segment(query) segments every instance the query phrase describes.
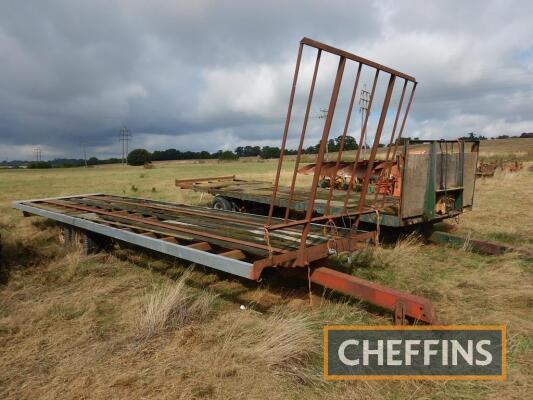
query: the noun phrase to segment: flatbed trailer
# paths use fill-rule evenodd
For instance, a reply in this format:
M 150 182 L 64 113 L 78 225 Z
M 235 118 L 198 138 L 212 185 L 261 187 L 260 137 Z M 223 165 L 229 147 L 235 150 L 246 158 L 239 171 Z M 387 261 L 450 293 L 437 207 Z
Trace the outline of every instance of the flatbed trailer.
M 282 263 L 266 267 L 264 260 L 279 255 L 287 254 L 300 246 L 301 226 L 287 227 L 265 235 L 264 226 L 266 222 L 265 216 L 214 210 L 209 208 L 142 199 L 96 193 L 53 198 L 16 201 L 11 206 L 23 212 L 25 216 L 37 215 L 58 222 L 66 233 L 64 237 L 73 237 L 74 232 L 83 237 L 85 248 L 89 250 L 105 242 L 116 241 L 134 245 L 251 280 L 259 280 L 267 267 L 291 270 L 292 274 L 300 272 L 303 279 L 363 300 L 394 312 L 395 323 L 403 323 L 407 317 L 430 323 L 436 323 L 436 313 L 430 301 L 421 297 L 405 293 L 328 268 L 323 258 L 311 263 L 308 268 L 294 268 Z M 332 253 L 357 249 L 348 247 L 353 242 L 338 240 L 332 245 L 331 238 L 323 225 L 313 225 L 307 237 L 307 245 L 316 247 L 333 245 L 327 252 Z M 335 234 L 337 238 L 351 238 L 356 234 L 348 229 L 337 228 Z M 359 244 L 364 239 L 370 240 L 374 239 L 374 232 L 357 232 Z M 348 246 L 343 249 L 337 248 L 344 243 Z M 274 217 L 273 222 L 280 222 Z
M 460 141 L 428 140 L 426 141 L 406 141 L 402 148 L 400 171 L 401 190 L 399 196 L 387 195 L 380 196 L 379 213 L 367 213 L 360 216 L 361 222 L 376 224 L 378 220 L 380 225 L 396 228 L 438 222 L 449 218 L 453 218 L 472 208 L 479 146 L 479 141 Z M 241 180 L 234 176 L 228 176 L 193 179 L 175 179 L 175 187 L 216 196 L 213 205 L 216 209 L 251 210 L 256 213 L 266 213 L 270 205 L 274 184 L 267 182 Z M 279 186 L 275 200 L 275 206 L 281 211 L 289 205 L 292 213 L 304 213 L 308 208 L 309 188 L 296 188 L 289 203 L 290 187 Z M 330 189 L 318 187 L 313 211 L 317 215 L 323 215 L 327 206 Z M 329 208 L 334 215 L 339 213 L 344 209 L 345 190 L 333 189 Z M 360 192 L 354 191 L 349 193 L 347 207 L 353 209 L 358 205 L 361 196 Z M 370 190 L 365 199 L 365 206 L 373 206 L 377 197 Z
M 247 210 L 246 206 L 251 207 L 262 205 L 266 208 L 270 203 L 270 199 L 274 185 L 269 182 L 240 180 L 234 176 L 230 178 L 219 178 L 194 180 L 193 184 L 183 184 L 183 180 L 176 180 L 175 184 L 178 188 L 191 189 L 197 192 L 206 193 L 228 199 L 234 212 L 241 210 L 240 204 L 245 206 L 241 209 Z M 290 208 L 294 212 L 302 212 L 306 211 L 309 190 L 295 189 Z M 319 215 L 324 214 L 329 188 L 317 188 L 317 198 L 314 205 L 314 212 Z M 333 213 L 339 213 L 342 209 L 346 191 L 334 189 L 330 204 L 330 208 Z M 288 202 L 289 188 L 285 187 L 279 187 L 277 196 L 275 200 L 275 206 L 281 209 L 287 207 Z M 399 199 L 392 196 L 387 196 L 385 202 L 385 209 L 392 214 L 396 213 L 400 204 Z M 348 207 L 355 207 L 358 203 L 360 197 L 358 193 L 351 193 L 348 202 Z M 372 206 L 372 199 L 366 199 L 366 206 Z
M 287 275 L 301 275 L 308 281 L 355 297 L 394 312 L 394 323 L 405 323 L 406 317 L 430 323 L 437 323 L 435 311 L 430 301 L 421 297 L 405 293 L 326 267 L 330 255 L 356 251 L 370 241 L 377 242 L 377 230 L 363 231 L 358 227 L 362 216 L 380 213 L 387 200 L 383 193 L 368 195 L 379 145 L 382 139 L 389 143 L 385 158 L 380 160 L 389 166 L 395 161 L 417 84 L 414 77 L 359 56 L 308 38 L 303 38 L 299 44 L 276 173 L 270 196 L 268 213 L 257 215 L 148 200 L 99 194 L 21 201 L 12 204 L 26 215 L 39 215 L 62 223 L 65 238 L 83 238 L 84 247 L 88 250 L 95 244 L 112 240 L 125 242 L 253 280 L 259 280 L 266 270 L 290 271 Z M 363 143 L 378 81 L 386 81 L 387 85 L 365 171 L 355 179 L 356 171 L 352 173 L 346 189 L 343 208 L 332 209 L 334 185 L 329 188 L 323 215 L 315 216 L 314 207 L 324 201 L 318 191 L 321 169 L 325 164 L 325 155 L 345 68 L 353 64 L 357 70 L 350 88 L 351 100 L 345 114 L 337 113 L 345 122 L 333 171 L 339 171 L 356 95 L 364 83 L 360 81 L 362 69 L 374 71 L 368 107 L 358 143 Z M 422 185 L 426 190 L 416 191 L 420 205 L 415 201 L 405 201 L 408 210 L 419 206 L 435 213 L 449 205 L 462 208 L 473 192 L 473 187 L 462 187 L 462 167 L 442 168 L 465 155 L 465 142 L 458 142 L 457 154 L 444 143 L 440 143 L 441 168 L 437 170 L 437 144 L 432 142 L 429 150 L 411 154 L 430 170 L 421 176 L 416 168 L 409 168 L 411 156 L 407 160 L 403 178 L 415 186 Z M 304 213 L 290 218 L 293 197 L 297 197 L 300 189 L 296 181 L 322 54 L 326 54 L 338 60 L 313 175 L 306 193 L 307 203 Z M 288 192 L 284 216 L 278 219 L 276 201 L 285 191 L 280 184 L 281 173 L 284 169 L 285 153 L 293 113 L 303 113 L 302 128 L 299 132 L 297 156 L 293 164 L 292 182 Z M 294 102 L 301 64 L 308 64 L 311 59 L 302 56 L 304 50 L 316 55 L 305 108 Z M 392 131 L 385 130 L 387 115 L 395 115 Z M 357 206 L 349 206 L 350 195 L 359 191 Z M 402 91 L 398 100 L 391 102 L 395 87 Z M 359 165 L 360 146 L 354 161 L 354 169 Z M 404 210 L 405 194 L 400 200 L 400 210 Z M 416 208 L 412 216 L 423 215 Z M 440 182 L 439 188 L 435 189 L 436 182 Z

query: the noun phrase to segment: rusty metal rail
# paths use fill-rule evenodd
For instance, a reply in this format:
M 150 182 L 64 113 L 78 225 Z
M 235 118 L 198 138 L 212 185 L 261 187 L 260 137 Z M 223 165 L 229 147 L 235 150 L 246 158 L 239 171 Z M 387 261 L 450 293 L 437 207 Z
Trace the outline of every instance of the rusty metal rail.
M 394 152 L 387 151 L 385 162 L 393 160 L 396 155 L 397 146 L 401 138 L 414 95 L 417 83 L 413 77 L 359 56 L 308 38 L 302 38 L 298 50 L 281 147 L 281 151 L 272 192 L 267 222 L 265 228 L 267 234 L 288 227 L 302 226 L 302 236 L 299 250 L 292 253 L 293 257 L 292 262 L 293 266 L 305 266 L 314 260 L 310 255 L 320 253 L 320 248 L 307 246 L 307 239 L 313 223 L 323 221 L 331 222 L 342 218 L 355 219 L 354 229 L 357 230 L 361 215 L 371 213 L 384 207 L 384 194 L 380 199 L 377 193 L 371 205 L 366 204 L 367 191 L 370 183 L 373 166 L 381 139 L 385 138 L 384 129 L 387 116 L 390 109 L 396 82 L 402 80 L 400 99 L 396 107 L 394 126 L 387 141 L 390 145 L 394 144 Z M 330 214 L 330 207 L 333 190 L 332 185 L 327 198 L 324 215 L 319 217 L 312 215 L 317 197 L 317 188 L 329 138 L 337 106 L 345 69 L 349 62 L 356 62 L 356 72 L 348 108 L 344 119 L 344 127 L 333 173 L 335 177 L 341 165 L 345 139 L 348 132 L 356 94 L 363 84 L 361 77 L 363 69 L 373 73 L 368 109 L 362 127 L 357 149 L 355 162 L 341 212 Z M 311 183 L 305 217 L 299 220 L 288 221 L 289 212 L 296 186 L 296 177 L 298 172 L 318 75 L 322 57 L 325 53 L 338 58 L 338 66 L 334 79 L 327 113 L 321 135 L 315 170 Z M 291 182 L 284 220 L 275 224 L 273 217 L 280 184 L 281 172 L 283 168 L 286 146 L 288 142 L 295 97 L 304 48 L 316 51 L 316 56 L 300 134 L 297 140 L 299 144 Z M 378 82 L 384 74 L 387 85 L 376 128 L 366 171 L 359 183 L 361 188 L 359 200 L 356 206 L 351 209 L 347 204 L 354 189 L 356 178 L 355 169 L 359 161 L 362 144 L 367 132 L 371 113 L 376 94 Z M 404 110 L 403 107 L 406 90 L 410 91 L 408 103 Z M 396 136 L 396 129 L 401 115 L 403 115 L 401 127 Z M 345 240 L 333 238 L 333 242 Z M 384 173 L 383 179 L 389 179 Z M 323 258 L 328 254 L 322 253 Z
M 533 258 L 533 252 L 528 249 L 512 245 L 505 243 L 487 240 L 474 239 L 441 231 L 435 230 L 428 237 L 429 241 L 441 245 L 448 245 L 454 247 L 469 248 L 474 251 L 482 254 L 493 255 L 501 255 L 505 253 L 512 252 L 519 254 L 528 258 Z
M 231 175 L 229 176 L 222 176 L 203 178 L 198 178 L 200 179 L 195 178 L 175 180 L 175 186 L 185 189 L 187 189 L 191 188 L 193 184 L 200 182 L 215 182 L 234 181 L 235 179 L 235 175 Z
M 394 313 L 394 322 L 399 325 L 404 324 L 406 315 L 417 320 L 437 324 L 437 319 L 435 311 L 431 302 L 427 299 L 410 294 L 405 293 L 353 276 L 328 268 L 319 267 L 313 270 L 310 276 L 311 281 L 327 288 L 335 290 L 358 298 L 367 302 L 389 310 Z

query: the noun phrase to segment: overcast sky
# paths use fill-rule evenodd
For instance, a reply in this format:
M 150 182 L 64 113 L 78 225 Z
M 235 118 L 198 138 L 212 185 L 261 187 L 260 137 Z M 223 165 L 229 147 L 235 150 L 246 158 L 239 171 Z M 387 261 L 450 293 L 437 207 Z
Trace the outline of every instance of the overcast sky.
M 119 130 L 124 123 L 133 134 L 132 148 L 196 150 L 232 149 L 240 145 L 279 145 L 299 39 L 306 36 L 358 54 L 416 77 L 419 84 L 404 136 L 427 138 L 454 138 L 470 131 L 489 136 L 533 131 L 533 2 L 529 1 L 296 1 L 228 1 L 46 0 L 1 0 L 0 5 L 0 159 L 32 159 L 32 148 L 42 147 L 43 158 L 66 157 L 80 158 L 82 144 L 86 144 L 88 156 L 107 157 L 120 155 Z M 318 96 L 312 105 L 311 120 L 319 125 L 320 108 L 327 107 L 327 98 Z M 302 74 L 304 82 L 311 70 L 304 68 Z M 304 59 L 310 61 L 314 55 L 304 53 Z M 327 62 L 321 72 L 328 73 Z M 314 141 L 316 129 L 309 134 Z

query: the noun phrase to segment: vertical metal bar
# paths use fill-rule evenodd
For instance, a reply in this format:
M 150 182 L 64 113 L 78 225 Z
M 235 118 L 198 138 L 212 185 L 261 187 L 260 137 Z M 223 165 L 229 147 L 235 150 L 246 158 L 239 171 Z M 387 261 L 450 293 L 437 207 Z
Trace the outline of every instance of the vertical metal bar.
M 310 230 L 312 214 L 313 214 L 316 197 L 318 183 L 323 162 L 326 147 L 330 131 L 341 84 L 346 61 L 346 57 L 340 57 L 339 63 L 333 88 L 328 109 L 328 111 L 320 143 L 320 146 L 316 164 L 307 207 L 305 220 L 307 221 L 302 230 L 302 233 L 300 245 L 300 253 L 297 262 L 301 264 L 305 263 L 304 257 L 306 246 L 306 242 L 307 236 Z
M 408 103 L 404 116 L 400 130 L 397 138 L 392 157 L 394 158 L 396 155 L 397 149 L 403 134 L 408 114 L 409 114 L 411 106 L 414 96 L 417 85 L 417 82 L 414 82 L 413 86 Z
M 397 138 L 395 142 L 393 153 L 391 157 L 391 161 L 395 159 L 398 147 L 402 137 L 403 132 L 410 109 L 414 96 L 415 90 L 418 82 L 414 82 L 413 86 L 405 113 L 403 118 L 401 127 Z M 402 99 L 403 101 L 403 96 L 407 85 L 407 81 L 406 79 L 402 93 Z M 384 205 L 385 199 L 385 195 L 384 194 L 381 207 L 385 206 Z M 390 147 L 390 144 L 387 153 L 387 161 Z M 398 114 L 396 118 L 398 118 Z M 396 120 L 395 125 L 396 127 Z
M 423 216 L 428 219 L 435 217 L 436 192 L 437 178 L 437 142 L 433 140 L 430 144 L 430 167 L 428 177 L 428 183 L 426 189 Z
M 464 169 L 465 153 L 465 149 L 464 142 L 460 141 L 458 142 L 459 150 L 459 166 L 460 170 L 458 179 L 457 180 L 458 185 L 456 186 L 464 187 Z M 463 191 L 464 193 L 464 188 Z
M 305 135 L 307 127 L 308 119 L 313 97 L 316 80 L 321 56 L 322 51 L 323 50 L 319 49 L 317 54 L 310 90 L 305 114 L 302 128 L 298 150 L 291 183 L 290 191 L 288 197 L 287 206 L 284 221 L 287 223 L 295 187 L 297 174 L 298 169 L 301 158 Z
M 354 103 L 361 72 L 362 66 L 361 62 L 359 64 L 351 98 L 347 114 L 344 128 L 340 143 L 335 167 L 333 175 L 332 174 L 333 178 L 336 178 L 345 144 L 345 140 L 350 122 Z M 324 214 L 328 214 L 333 191 L 335 182 L 333 181 L 331 184 L 325 209 Z
M 383 178 L 388 181 L 388 177 L 392 168 L 392 163 L 393 162 L 389 163 L 389 158 L 391 149 L 394 142 L 396 130 L 403 103 L 405 93 L 407 84 L 407 80 L 404 80 L 404 84 L 402 90 L 399 103 L 398 108 L 392 130 L 391 137 L 387 149 L 385 160 L 386 163 L 385 168 L 383 171 Z M 381 207 L 384 206 L 386 194 L 384 193 L 382 196 L 382 202 Z M 376 190 L 374 200 L 377 201 L 378 193 Z M 394 160 L 393 156 L 390 160 Z
M 392 132 L 391 137 L 388 148 L 387 147 L 386 159 L 384 160 L 388 161 L 390 153 L 390 151 L 394 142 L 396 130 L 403 103 L 405 93 L 407 84 L 407 80 L 405 80 L 404 83 L 398 107 L 398 110 L 395 119 Z
M 399 197 L 400 204 L 398 208 L 398 217 L 399 217 L 403 216 L 403 212 L 404 200 L 403 202 L 404 196 L 404 189 L 405 187 L 404 182 L 406 182 L 405 174 L 406 174 L 407 169 L 409 161 L 409 155 L 408 150 L 409 144 L 409 140 L 406 140 L 406 141 L 403 146 L 403 156 L 404 162 L 403 167 L 400 172 L 402 185 L 401 184 L 400 193 L 400 199 Z
M 342 212 L 345 213 L 347 208 L 348 201 L 351 193 L 356 176 L 357 167 L 359 160 L 362 145 L 362 141 L 366 131 L 369 117 L 371 112 L 375 91 L 379 75 L 380 70 L 376 69 L 376 71 L 372 87 L 369 101 L 364 123 L 361 132 L 359 143 L 357 145 L 356 157 L 353 165 L 349 183 L 346 193 Z
M 292 86 L 289 102 L 281 148 L 276 175 L 275 181 L 273 189 L 267 223 L 268 226 L 271 225 L 274 207 L 278 189 L 280 176 L 283 162 L 283 159 L 288 133 L 293 105 L 297 82 L 298 75 L 300 66 L 303 48 L 303 43 L 300 43 L 298 53 L 295 69 Z
M 373 165 L 381 136 L 392 94 L 395 82 L 396 75 L 391 75 L 389 81 L 388 86 L 376 132 L 373 145 L 371 151 L 365 176 L 363 179 L 363 184 L 361 190 L 357 212 L 360 213 L 364 206 L 369 183 L 371 174 L 373 169 Z M 358 215 L 356 219 L 355 229 L 357 229 L 360 217 Z

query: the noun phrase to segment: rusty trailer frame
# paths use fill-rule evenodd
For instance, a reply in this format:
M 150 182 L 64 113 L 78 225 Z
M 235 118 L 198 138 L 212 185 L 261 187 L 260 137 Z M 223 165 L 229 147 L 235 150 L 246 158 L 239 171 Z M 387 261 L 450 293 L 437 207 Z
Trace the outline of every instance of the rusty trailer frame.
M 412 141 L 406 140 L 398 147 L 396 164 L 399 170 L 398 178 L 399 195 L 383 195 L 378 213 L 363 214 L 359 216 L 360 222 L 394 228 L 409 227 L 433 224 L 448 218 L 454 218 L 473 207 L 479 141 L 471 140 L 424 140 Z M 233 175 L 208 178 L 192 179 L 175 179 L 175 186 L 181 189 L 188 189 L 226 199 L 229 206 L 245 212 L 266 213 L 270 204 L 273 186 L 270 182 L 240 180 Z M 324 215 L 328 199 L 330 213 L 340 213 L 344 208 L 345 191 L 335 188 L 330 197 L 330 188 L 318 187 L 313 211 L 315 215 Z M 309 189 L 299 187 L 292 192 L 290 207 L 293 214 L 307 211 Z M 286 212 L 290 187 L 279 185 L 276 200 L 277 213 L 281 210 Z M 371 206 L 375 200 L 375 191 L 382 173 L 389 174 L 380 168 L 381 172 L 373 171 L 374 188 L 367 193 L 366 205 Z M 338 174 L 346 177 L 347 171 L 352 172 L 354 163 L 343 160 L 339 166 L 341 170 Z M 352 191 L 349 197 L 348 208 L 355 208 L 359 201 L 360 192 Z M 320 173 L 335 174 L 336 162 L 327 162 Z M 357 167 L 358 173 L 364 173 L 367 164 L 366 160 Z M 315 163 L 300 168 L 299 173 L 304 169 L 311 170 L 310 175 L 315 169 Z M 382 160 L 376 160 L 375 165 L 383 166 Z M 381 152 L 393 150 L 388 148 Z
M 393 159 L 405 126 L 417 84 L 413 77 L 361 57 L 310 39 L 305 38 L 300 41 L 280 153 L 268 216 L 219 211 L 206 208 L 108 195 L 84 195 L 61 198 L 14 202 L 13 206 L 27 214 L 35 214 L 55 220 L 68 226 L 137 245 L 257 281 L 266 268 L 290 268 L 293 273 L 301 273 L 311 281 L 393 311 L 396 323 L 403 323 L 406 316 L 430 323 L 436 323 L 435 311 L 430 301 L 424 298 L 404 293 L 324 267 L 329 255 L 354 251 L 363 243 L 376 240 L 376 232 L 363 232 L 358 229 L 360 216 L 382 209 L 382 200 L 376 195 L 369 205 L 366 200 L 371 170 L 383 132 L 396 81 L 403 81 L 401 95 L 388 143 L 395 149 L 387 154 L 386 162 Z M 328 194 L 324 216 L 312 216 L 317 194 L 317 186 L 346 65 L 355 61 L 357 69 L 336 163 L 337 171 L 343 153 L 355 96 L 358 90 L 362 68 L 373 70 L 373 81 L 368 108 L 358 144 L 362 143 L 366 133 L 379 77 L 385 75 L 387 87 L 370 152 L 369 165 L 361 182 L 361 193 L 356 207 L 348 207 L 349 194 L 354 190 L 355 173 L 352 174 L 341 212 L 330 214 L 330 208 L 333 186 Z M 300 160 L 321 57 L 324 52 L 339 59 L 323 129 L 317 159 L 317 168 L 310 186 L 308 204 L 305 217 L 299 220 L 289 220 L 288 216 Z M 301 131 L 288 204 L 284 218 L 278 219 L 273 216 L 283 165 L 300 66 L 304 47 L 317 52 Z M 336 227 L 333 220 L 346 217 L 355 222 L 348 228 Z M 358 146 L 354 165 L 358 164 L 361 146 Z M 407 92 L 409 99 L 404 109 L 404 98 Z
M 283 135 L 280 155 L 276 172 L 265 231 L 267 236 L 280 229 L 291 227 L 302 226 L 302 234 L 300 248 L 289 255 L 271 257 L 271 265 L 283 262 L 295 267 L 304 267 L 316 260 L 327 256 L 327 249 L 320 249 L 316 246 L 307 246 L 307 240 L 312 224 L 318 222 L 325 222 L 334 224 L 334 220 L 345 218 L 350 220 L 354 219 L 353 228 L 357 230 L 361 215 L 372 213 L 383 208 L 384 198 L 379 199 L 377 193 L 371 205 L 365 203 L 373 165 L 382 136 L 387 116 L 396 82 L 403 81 L 400 99 L 396 109 L 394 123 L 388 142 L 393 151 L 387 151 L 385 163 L 394 160 L 405 126 L 417 85 L 415 78 L 385 66 L 337 48 L 303 37 L 299 46 Z M 337 156 L 334 176 L 338 171 L 344 150 L 345 140 L 349 129 L 355 98 L 360 88 L 360 78 L 363 67 L 370 70 L 374 73 L 368 106 L 358 143 L 354 168 L 358 165 L 363 141 L 367 135 L 368 123 L 375 97 L 377 84 L 381 74 L 386 76 L 387 87 L 370 151 L 368 166 L 361 181 L 361 190 L 357 206 L 353 208 L 347 207 L 350 195 L 354 189 L 355 169 L 352 173 L 341 211 L 332 215 L 329 210 L 334 186 L 330 188 L 323 216 L 313 216 L 321 167 L 324 162 L 327 145 L 336 109 L 346 64 L 353 61 L 357 66 L 349 105 L 344 120 L 344 127 Z M 338 58 L 338 63 L 322 133 L 316 163 L 316 167 L 310 188 L 305 217 L 299 220 L 288 220 L 303 148 L 321 57 L 324 52 Z M 297 154 L 294 166 L 285 215 L 283 223 L 273 223 L 273 217 L 288 138 L 296 91 L 304 47 L 316 50 L 316 56 L 302 126 L 299 137 Z M 336 246 L 341 242 L 346 242 L 346 238 L 332 237 L 332 245 Z M 355 237 L 347 241 L 348 246 L 354 246 L 359 239 Z M 405 93 L 409 90 L 407 106 L 403 108 Z M 401 117 L 400 131 L 396 131 Z
M 259 281 L 266 266 L 262 261 L 268 254 L 270 246 L 284 255 L 298 248 L 300 231 L 296 228 L 282 229 L 272 236 L 270 244 L 266 245 L 262 229 L 267 217 L 241 213 L 218 211 L 207 208 L 172 203 L 96 193 L 63 197 L 17 201 L 12 203 L 13 208 L 22 211 L 25 216 L 36 215 L 56 221 L 66 229 L 72 229 L 99 240 L 124 242 L 241 277 Z M 402 292 L 328 268 L 324 259 L 322 263 L 315 263 L 308 269 L 291 269 L 292 272 L 301 272 L 301 278 L 354 297 L 394 312 L 395 323 L 403 323 L 407 317 L 429 323 L 436 323 L 436 315 L 432 303 L 425 298 Z M 313 225 L 308 238 L 309 243 L 328 246 L 329 237 L 324 232 L 324 226 Z M 372 239 L 374 232 L 358 232 L 361 238 Z M 354 235 L 350 230 L 340 229 L 340 235 Z M 277 223 L 283 220 L 273 219 Z

